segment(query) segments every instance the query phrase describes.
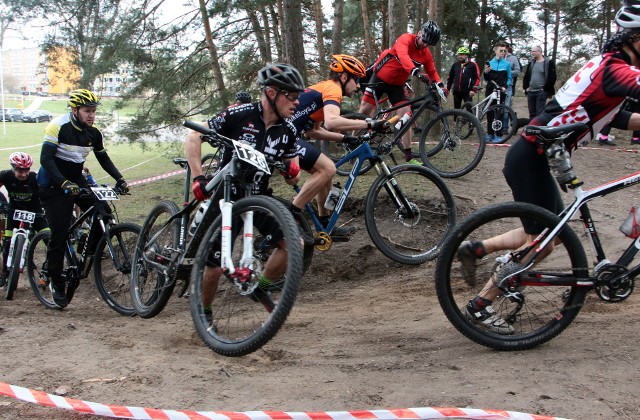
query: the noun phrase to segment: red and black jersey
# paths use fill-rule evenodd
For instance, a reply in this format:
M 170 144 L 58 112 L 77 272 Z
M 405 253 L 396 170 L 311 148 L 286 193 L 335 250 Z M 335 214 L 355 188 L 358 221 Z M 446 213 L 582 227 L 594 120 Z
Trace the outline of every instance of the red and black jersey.
M 622 52 L 606 53 L 589 61 L 560 88 L 554 99 L 548 102 L 543 113 L 532 120 L 531 125 L 540 125 L 555 126 L 573 123 L 585 123 L 591 128 L 571 144 L 566 144 L 567 150 L 574 150 L 579 146 L 584 146 L 606 125 L 614 119 L 619 112 L 626 98 L 640 98 L 640 69 L 630 65 L 628 57 Z

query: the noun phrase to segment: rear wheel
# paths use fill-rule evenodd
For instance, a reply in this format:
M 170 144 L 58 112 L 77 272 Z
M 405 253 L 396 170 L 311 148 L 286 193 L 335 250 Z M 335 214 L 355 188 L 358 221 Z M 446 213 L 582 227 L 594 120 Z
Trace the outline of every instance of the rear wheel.
M 24 251 L 23 249 L 25 245 L 25 237 L 19 234 L 15 239 L 13 250 L 13 256 L 11 265 L 7 280 L 6 300 L 12 300 L 13 296 L 18 284 L 19 276 L 21 271 L 21 267 L 20 265 L 22 256 Z
M 499 144 L 507 142 L 518 130 L 517 115 L 513 109 L 503 104 L 490 106 L 482 115 L 480 119 L 483 126 L 487 126 L 487 134 L 490 128 L 500 140 L 493 143 Z M 490 118 L 492 120 L 491 127 L 488 126 Z
M 122 315 L 131 316 L 136 314 L 131 297 L 130 289 L 131 263 L 138 235 L 141 230 L 140 226 L 130 223 L 124 223 L 113 226 L 110 230 L 109 242 L 115 254 L 111 255 L 104 235 L 100 240 L 97 246 L 94 261 L 94 278 L 98 291 L 106 303 L 114 310 Z
M 144 318 L 154 317 L 164 309 L 175 286 L 175 279 L 170 277 L 166 272 L 175 261 L 179 252 L 178 248 L 180 231 L 180 219 L 175 219 L 171 223 L 166 224 L 170 217 L 179 212 L 178 206 L 170 201 L 161 201 L 151 211 L 144 223 L 140 232 L 133 255 L 130 288 L 132 302 L 137 314 Z
M 214 276 L 205 281 L 205 268 L 209 274 L 220 268 L 206 266 L 210 253 L 219 254 L 222 224 L 220 215 L 210 226 L 200 244 L 192 272 L 190 295 L 191 314 L 197 332 L 207 346 L 217 353 L 227 356 L 242 356 L 257 350 L 274 337 L 285 321 L 294 303 L 303 269 L 303 253 L 298 226 L 285 206 L 270 197 L 252 196 L 236 201 L 232 211 L 232 259 L 237 274 L 222 274 L 216 282 Z M 259 278 L 273 252 L 283 252 L 278 248 L 279 236 L 286 242 L 286 254 L 281 261 L 284 271 L 280 277 L 271 279 L 271 284 L 259 284 Z M 271 237 L 270 249 L 254 247 L 253 255 L 243 256 L 243 221 L 252 211 L 254 223 L 252 238 Z M 210 305 L 203 303 L 203 295 L 214 295 Z M 257 225 L 266 231 L 261 232 Z
M 534 264 L 530 264 L 529 250 L 524 247 L 524 236 L 523 223 L 534 223 L 548 234 L 559 224 L 560 218 L 547 210 L 528 203 L 512 202 L 494 205 L 478 210 L 456 226 L 443 245 L 436 267 L 436 291 L 441 306 L 449 321 L 465 336 L 478 343 L 497 350 L 525 350 L 549 341 L 570 325 L 583 305 L 586 293 L 592 286 L 577 286 L 577 279 L 587 279 L 589 264 L 579 239 L 572 229 L 565 225 L 555 240 L 556 244 L 552 252 L 545 257 L 538 256 Z M 474 253 L 459 251 L 465 241 L 484 241 L 501 235 L 500 243 L 506 245 L 512 242 L 507 249 L 496 250 L 485 248 L 488 254 L 478 259 Z M 491 309 L 495 318 L 490 317 L 482 321 L 467 312 L 467 304 L 478 294 L 492 298 Z M 536 238 L 538 245 L 546 238 L 542 235 Z
M 30 285 L 37 299 L 46 307 L 50 309 L 59 309 L 59 306 L 55 304 L 51 292 L 49 279 L 47 269 L 47 246 L 50 236 L 50 231 L 44 231 L 36 234 L 30 244 L 28 251 L 27 260 L 28 274 Z M 67 264 L 65 257 L 65 265 Z

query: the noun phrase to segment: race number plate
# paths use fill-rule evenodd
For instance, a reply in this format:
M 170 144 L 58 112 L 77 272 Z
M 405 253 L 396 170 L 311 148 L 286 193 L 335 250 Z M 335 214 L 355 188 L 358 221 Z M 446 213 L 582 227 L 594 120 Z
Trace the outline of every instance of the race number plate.
M 238 156 L 242 161 L 246 162 L 259 169 L 267 174 L 270 174 L 270 172 L 265 156 L 260 152 L 256 150 L 250 146 L 235 140 L 233 140 L 233 144 Z
M 23 210 L 15 210 L 14 212 L 13 219 L 16 221 L 33 223 L 35 221 L 36 213 L 31 212 Z
M 108 187 L 90 187 L 95 196 L 101 201 L 107 201 L 120 200 L 117 194 L 112 188 Z

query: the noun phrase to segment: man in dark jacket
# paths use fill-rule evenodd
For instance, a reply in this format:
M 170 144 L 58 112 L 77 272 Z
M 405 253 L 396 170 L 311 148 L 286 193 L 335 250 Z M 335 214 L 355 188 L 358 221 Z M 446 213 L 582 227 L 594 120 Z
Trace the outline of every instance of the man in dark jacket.
M 543 56 L 541 46 L 534 46 L 531 50 L 532 59 L 527 66 L 525 72 L 523 80 L 523 88 L 528 100 L 529 117 L 532 119 L 541 113 L 544 109 L 547 99 L 550 99 L 555 93 L 556 69 L 554 60 Z
M 447 81 L 447 89 L 453 93 L 454 101 L 454 108 L 460 109 L 463 102 L 470 101 L 477 91 L 480 83 L 479 70 L 477 64 L 469 59 L 470 51 L 467 47 L 460 47 L 457 51 L 457 59 L 451 67 Z

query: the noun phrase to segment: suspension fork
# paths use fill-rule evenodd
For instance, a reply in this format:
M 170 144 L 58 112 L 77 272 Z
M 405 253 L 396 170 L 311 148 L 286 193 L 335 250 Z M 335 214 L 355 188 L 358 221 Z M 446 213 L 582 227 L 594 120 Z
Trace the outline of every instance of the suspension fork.
M 399 186 L 395 177 L 393 177 L 387 165 L 380 158 L 375 165 L 376 172 L 380 175 L 384 176 L 387 179 L 383 185 L 388 194 L 393 200 L 398 210 L 405 209 L 408 217 L 415 217 L 416 215 L 406 197 Z

